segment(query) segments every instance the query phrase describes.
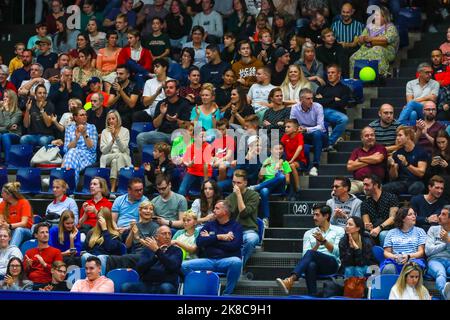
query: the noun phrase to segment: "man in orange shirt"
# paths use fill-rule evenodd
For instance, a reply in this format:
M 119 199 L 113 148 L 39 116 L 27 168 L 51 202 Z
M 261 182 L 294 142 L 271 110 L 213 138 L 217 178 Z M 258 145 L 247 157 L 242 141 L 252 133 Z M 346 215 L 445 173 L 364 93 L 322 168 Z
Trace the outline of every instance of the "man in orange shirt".
M 87 258 L 85 265 L 86 275 L 86 279 L 81 279 L 76 281 L 71 290 L 71 292 L 85 292 L 108 293 L 114 293 L 114 284 L 112 280 L 105 277 L 101 275 L 101 262 L 99 258 L 95 256 L 91 256 Z

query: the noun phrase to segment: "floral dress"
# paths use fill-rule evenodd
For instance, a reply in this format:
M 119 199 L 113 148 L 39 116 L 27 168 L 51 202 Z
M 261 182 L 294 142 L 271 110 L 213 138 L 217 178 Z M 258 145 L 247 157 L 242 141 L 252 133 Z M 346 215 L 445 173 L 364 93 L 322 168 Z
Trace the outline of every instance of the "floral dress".
M 387 24 L 380 27 L 373 25 L 366 27 L 363 31 L 362 36 L 372 36 L 370 37 L 382 36 L 386 37 L 388 44 L 386 47 L 380 46 L 372 46 L 362 45 L 359 50 L 350 57 L 350 78 L 355 78 L 353 77 L 355 61 L 358 60 L 379 60 L 378 68 L 380 75 L 386 76 L 389 68 L 389 63 L 395 59 L 399 44 L 399 36 L 395 25 L 391 24 Z

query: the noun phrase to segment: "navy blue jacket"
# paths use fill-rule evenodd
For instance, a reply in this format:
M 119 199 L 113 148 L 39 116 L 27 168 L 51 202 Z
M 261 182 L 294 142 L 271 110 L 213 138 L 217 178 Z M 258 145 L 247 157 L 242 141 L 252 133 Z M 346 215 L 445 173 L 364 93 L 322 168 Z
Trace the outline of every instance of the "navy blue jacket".
M 208 222 L 205 224 L 196 240 L 197 246 L 199 247 L 201 256 L 206 258 L 219 259 L 235 256 L 241 258 L 241 249 L 243 242 L 243 229 L 241 225 L 234 220 L 231 220 L 222 225 L 215 221 Z M 234 239 L 231 241 L 222 241 L 217 239 L 217 235 L 226 234 L 231 231 L 234 235 Z M 201 236 L 203 229 L 209 232 L 209 236 L 205 237 Z
M 154 252 L 147 248 L 145 248 L 137 264 L 136 269 L 140 276 L 142 281 L 147 283 L 158 284 L 165 282 L 172 283 L 176 288 L 178 285 L 179 274 L 181 274 L 182 255 L 182 250 L 176 246 L 169 246 L 165 252 L 160 249 Z
M 204 83 L 212 83 L 215 87 L 219 87 L 221 86 L 223 81 L 222 77 L 226 70 L 231 68 L 231 67 L 230 63 L 223 61 L 219 62 L 221 63 L 215 65 L 211 63 L 208 63 L 202 66 L 200 72 L 201 78 L 201 82 Z
M 92 248 L 89 247 L 89 241 L 92 235 L 93 228 L 88 233 L 85 240 L 86 246 L 88 253 L 95 255 L 122 255 L 122 243 L 119 237 L 112 237 L 110 233 L 106 230 L 101 232 L 104 239 L 103 243 L 100 245 L 97 244 Z

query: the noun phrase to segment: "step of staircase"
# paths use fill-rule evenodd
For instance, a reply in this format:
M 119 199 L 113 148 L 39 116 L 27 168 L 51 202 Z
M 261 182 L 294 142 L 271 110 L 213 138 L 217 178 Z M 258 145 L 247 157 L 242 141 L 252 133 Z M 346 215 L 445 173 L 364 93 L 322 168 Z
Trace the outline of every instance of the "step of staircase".
M 379 107 L 377 108 L 371 107 L 373 108 L 363 108 L 362 111 L 362 117 L 365 118 L 376 118 L 378 117 Z M 402 110 L 402 108 L 394 108 L 394 117 L 397 118 L 400 114 Z
M 371 99 L 370 103 L 370 107 L 375 109 L 375 111 L 379 109 L 381 105 L 386 103 L 391 104 L 394 108 L 399 109 L 404 108 L 402 107 L 406 104 L 406 100 L 405 96 L 401 97 L 389 97 Z
M 374 120 L 376 120 L 376 118 L 372 118 L 370 119 L 355 119 L 354 122 L 354 129 L 362 129 L 367 126 Z
M 406 87 L 407 82 L 413 79 L 409 78 L 410 77 L 403 77 L 401 78 L 387 78 L 385 87 Z
M 351 152 L 332 152 L 328 153 L 328 164 L 342 164 L 347 163 L 348 160 L 351 154 Z M 351 134 L 352 136 L 353 132 L 357 133 L 358 139 L 360 135 L 360 130 L 358 130 L 354 129 L 356 130 L 351 130 Z M 351 137 L 351 140 L 356 140 L 356 139 Z M 318 178 L 316 177 L 310 177 L 310 179 L 313 178 Z
M 334 181 L 335 175 L 326 176 L 322 176 L 320 175 L 316 177 L 309 177 L 309 188 L 313 189 L 314 188 L 329 188 L 331 191 L 331 187 Z M 350 177 L 351 177 L 350 173 L 345 176 Z
M 303 247 L 303 239 L 293 238 L 294 239 L 286 238 L 281 239 L 277 238 L 265 238 L 263 242 L 263 245 L 264 251 L 269 252 L 301 252 Z
M 336 145 L 336 149 L 340 152 L 351 152 L 356 148 L 360 147 L 361 146 L 361 142 L 359 141 L 343 141 L 345 142 L 340 142 Z
M 295 238 L 302 239 L 304 234 L 308 229 L 309 228 L 274 228 L 268 227 L 270 228 L 265 229 L 264 238 Z
M 315 227 L 312 214 L 304 215 L 299 215 L 285 214 L 283 217 L 283 227 L 294 228 L 311 228 Z M 309 205 L 311 209 L 313 204 L 309 203 L 301 203 L 299 200 L 298 205 Z M 322 203 L 318 201 L 317 201 L 316 203 Z
M 401 97 L 405 97 L 406 87 L 404 86 L 400 86 L 398 87 L 384 87 L 378 88 L 378 98 L 382 98 Z

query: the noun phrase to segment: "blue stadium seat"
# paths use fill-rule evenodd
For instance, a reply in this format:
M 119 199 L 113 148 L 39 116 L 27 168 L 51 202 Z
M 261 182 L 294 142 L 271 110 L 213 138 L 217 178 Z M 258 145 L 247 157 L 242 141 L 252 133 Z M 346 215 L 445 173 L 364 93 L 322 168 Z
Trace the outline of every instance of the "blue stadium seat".
M 211 271 L 193 271 L 186 275 L 183 285 L 182 284 L 181 294 L 186 295 L 203 295 L 220 296 L 220 283 L 219 276 L 215 273 Z
M 90 181 L 96 176 L 104 178 L 106 180 L 109 190 L 110 188 L 110 168 L 99 168 L 89 167 L 85 169 L 84 176 L 84 180 L 82 190 L 79 192 L 74 192 L 75 195 L 79 195 L 88 196 L 90 195 Z
M 145 145 L 143 146 L 142 159 L 142 163 L 146 163 L 151 162 L 154 160 L 153 156 L 153 152 L 154 146 L 152 145 Z
M 52 186 L 53 180 L 57 179 L 61 179 L 65 181 L 68 185 L 69 188 L 66 192 L 67 196 L 72 194 L 76 191 L 75 176 L 75 170 L 63 168 L 54 168 L 50 170 L 49 190 L 46 192 L 41 192 L 44 194 L 52 194 Z
M 0 168 L 0 189 L 3 188 L 4 184 L 6 184 L 8 181 L 8 173 L 6 168 Z
M 128 192 L 128 181 L 133 178 L 141 178 L 143 182 L 145 181 L 144 176 L 144 170 L 141 166 L 141 168 L 137 170 L 132 167 L 125 167 L 127 168 L 122 168 L 119 170 L 118 179 L 118 186 L 116 194 L 120 194 L 118 195 L 124 194 Z
M 371 279 L 371 285 L 369 289 L 368 295 L 368 299 L 388 299 L 389 297 L 390 291 L 393 286 L 397 280 L 399 275 L 389 274 L 383 274 L 375 276 Z
M 21 184 L 20 188 L 20 192 L 24 194 L 37 194 L 41 193 L 41 168 L 18 168 L 16 175 L 16 180 Z
M 385 260 L 384 253 L 384 249 L 380 246 L 373 246 L 372 251 L 375 257 L 379 264 L 380 264 Z
M 25 256 L 26 252 L 30 249 L 35 248 L 38 246 L 38 242 L 37 239 L 30 239 L 32 240 L 28 240 L 21 244 L 20 249 L 23 255 Z
M 139 275 L 135 270 L 131 269 L 125 269 L 119 268 L 121 269 L 114 269 L 108 272 L 106 276 L 107 278 L 111 279 L 114 283 L 114 292 L 119 294 L 122 290 L 122 286 L 124 283 L 133 282 L 138 282 L 139 280 Z
M 138 148 L 137 147 L 137 143 L 136 141 L 138 133 L 147 132 L 154 130 L 153 124 L 149 122 L 133 122 L 131 129 L 130 139 L 129 146 L 131 151 Z
M 30 166 L 30 162 L 33 155 L 33 146 L 25 144 L 14 144 L 16 145 L 11 145 L 8 163 L 7 161 L 8 168 L 13 169 L 21 168 Z

